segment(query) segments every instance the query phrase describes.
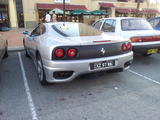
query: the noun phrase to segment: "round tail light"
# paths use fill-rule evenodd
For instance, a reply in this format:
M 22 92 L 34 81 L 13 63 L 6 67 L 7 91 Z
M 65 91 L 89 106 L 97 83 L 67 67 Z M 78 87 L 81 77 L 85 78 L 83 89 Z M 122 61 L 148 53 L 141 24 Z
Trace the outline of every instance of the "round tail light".
M 127 43 L 127 49 L 130 50 L 132 49 L 132 45 L 129 41 L 129 43 Z
M 124 51 L 130 51 L 132 48 L 132 46 L 130 42 L 126 43 L 123 43 L 121 47 L 121 50 Z
M 65 53 L 63 49 L 59 48 L 57 49 L 56 49 L 54 53 L 56 57 L 60 58 L 64 56 Z
M 122 44 L 121 49 L 122 51 L 126 51 L 127 50 L 127 46 L 124 42 L 124 44 Z
M 77 50 L 73 48 L 72 48 L 68 50 L 67 55 L 70 57 L 75 57 L 77 54 Z

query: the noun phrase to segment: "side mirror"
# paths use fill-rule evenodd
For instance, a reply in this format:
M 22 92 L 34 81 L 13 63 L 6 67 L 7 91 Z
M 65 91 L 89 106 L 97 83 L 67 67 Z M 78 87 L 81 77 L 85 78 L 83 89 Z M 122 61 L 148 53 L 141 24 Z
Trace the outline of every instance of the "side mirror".
M 28 31 L 24 31 L 23 34 L 25 35 L 29 35 L 29 32 Z

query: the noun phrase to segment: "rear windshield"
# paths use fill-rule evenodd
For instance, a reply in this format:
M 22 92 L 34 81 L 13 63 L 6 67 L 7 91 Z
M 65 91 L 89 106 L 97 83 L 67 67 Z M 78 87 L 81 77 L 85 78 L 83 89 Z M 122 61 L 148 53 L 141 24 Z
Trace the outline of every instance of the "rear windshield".
M 63 36 L 67 37 L 71 37 L 86 36 L 94 36 L 101 35 L 102 32 L 96 29 L 89 25 L 81 23 L 67 23 L 63 24 L 56 24 L 51 27 L 57 32 Z
M 151 25 L 151 26 L 155 28 L 156 27 L 160 27 L 160 18 L 155 18 L 157 19 L 150 19 L 149 21 Z
M 151 26 L 146 20 L 142 19 L 125 19 L 121 20 L 121 28 L 123 31 L 136 30 L 150 30 L 153 28 Z

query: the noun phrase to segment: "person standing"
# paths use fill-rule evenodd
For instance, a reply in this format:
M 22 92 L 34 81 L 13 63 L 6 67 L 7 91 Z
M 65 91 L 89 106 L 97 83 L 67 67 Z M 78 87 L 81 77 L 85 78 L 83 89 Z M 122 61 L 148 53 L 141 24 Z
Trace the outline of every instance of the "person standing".
M 52 22 L 57 22 L 57 17 L 55 13 L 55 11 L 53 11 L 52 18 Z
M 51 21 L 51 16 L 48 11 L 45 17 L 45 22 L 47 22 L 47 23 Z

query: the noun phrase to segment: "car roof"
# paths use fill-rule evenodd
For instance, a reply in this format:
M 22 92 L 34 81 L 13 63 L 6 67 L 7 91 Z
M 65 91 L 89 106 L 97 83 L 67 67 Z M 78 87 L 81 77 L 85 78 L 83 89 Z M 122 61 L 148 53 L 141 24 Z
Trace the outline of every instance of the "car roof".
M 153 19 L 157 19 L 160 18 L 160 16 L 155 16 L 157 17 L 150 18 L 149 20 Z
M 109 18 L 101 18 L 104 19 L 114 19 L 118 20 L 127 19 L 142 19 L 144 18 L 134 17 L 111 17 Z

